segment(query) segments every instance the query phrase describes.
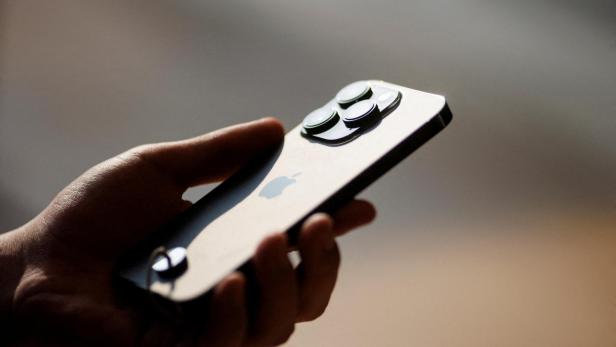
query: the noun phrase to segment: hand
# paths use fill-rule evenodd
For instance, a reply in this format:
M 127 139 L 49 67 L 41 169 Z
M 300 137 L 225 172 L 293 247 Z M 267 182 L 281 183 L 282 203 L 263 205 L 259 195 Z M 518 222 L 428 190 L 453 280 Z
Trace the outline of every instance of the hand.
M 256 303 L 249 305 L 246 299 L 248 282 L 242 273 L 234 272 L 217 285 L 204 313 L 205 324 L 193 329 L 175 329 L 153 315 L 138 301 L 124 302 L 112 283 L 113 271 L 118 259 L 147 236 L 167 223 L 192 204 L 182 199 L 183 191 L 192 186 L 223 180 L 257 154 L 279 144 L 284 134 L 279 121 L 269 118 L 227 128 L 189 140 L 140 146 L 130 150 L 93 167 L 60 192 L 43 212 L 26 225 L 0 237 L 0 260 L 14 259 L 2 281 L 1 312 L 9 311 L 16 344 L 101 345 L 194 345 L 217 346 L 268 346 L 282 343 L 288 339 L 296 322 L 313 320 L 321 315 L 327 305 L 335 283 L 340 257 L 334 237 L 373 220 L 375 212 L 371 204 L 363 201 L 352 201 L 332 217 L 324 214 L 313 215 L 302 226 L 297 247 L 303 260 L 297 268 L 293 268 L 287 256 L 289 249 L 284 233 L 273 235 L 263 240 L 251 261 L 255 279 L 251 286 L 256 288 Z M 13 257 L 1 257 L 5 252 Z

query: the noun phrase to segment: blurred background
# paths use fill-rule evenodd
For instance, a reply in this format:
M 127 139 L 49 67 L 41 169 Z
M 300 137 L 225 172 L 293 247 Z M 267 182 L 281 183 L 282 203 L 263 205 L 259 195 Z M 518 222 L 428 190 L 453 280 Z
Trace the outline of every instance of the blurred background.
M 278 116 L 289 129 L 351 80 L 375 78 L 447 96 L 455 118 L 448 128 L 362 194 L 379 207 L 379 221 L 341 240 L 343 267 L 331 305 L 321 320 L 300 326 L 288 346 L 616 346 L 616 2 L 611 0 L 549 1 L 416 0 L 412 1 L 236 1 L 0 0 L 0 230 L 11 230 L 35 216 L 59 190 L 87 168 L 126 149 L 142 143 L 184 138 L 266 115 Z M 196 200 L 207 188 L 189 191 L 189 197 Z

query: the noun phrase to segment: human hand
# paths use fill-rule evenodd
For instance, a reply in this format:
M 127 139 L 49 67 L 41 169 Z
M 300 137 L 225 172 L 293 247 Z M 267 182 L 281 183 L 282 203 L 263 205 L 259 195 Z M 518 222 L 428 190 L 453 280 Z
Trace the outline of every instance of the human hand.
M 3 291 L 0 301 L 0 312 L 9 311 L 16 343 L 22 345 L 56 344 L 61 345 L 194 345 L 217 346 L 266 346 L 280 344 L 288 339 L 296 322 L 313 320 L 321 315 L 327 305 L 335 283 L 340 259 L 335 237 L 372 220 L 376 212 L 370 203 L 356 200 L 341 209 L 333 217 L 323 214 L 312 215 L 301 227 L 297 246 L 303 262 L 294 269 L 287 256 L 289 249 L 286 237 L 283 233 L 270 236 L 261 243 L 252 259 L 257 297 L 254 305 L 246 302 L 247 279 L 240 272 L 233 273 L 218 284 L 204 313 L 204 326 L 178 331 L 150 314 L 142 305 L 135 302 L 124 302 L 114 289 L 113 272 L 119 258 L 151 233 L 157 230 L 192 204 L 182 199 L 183 192 L 191 186 L 223 180 L 257 154 L 279 143 L 284 134 L 279 121 L 269 118 L 228 128 L 188 140 L 139 146 L 93 167 L 61 191 L 43 212 L 26 225 L 0 237 L 0 255 L 14 260 L 2 281 Z

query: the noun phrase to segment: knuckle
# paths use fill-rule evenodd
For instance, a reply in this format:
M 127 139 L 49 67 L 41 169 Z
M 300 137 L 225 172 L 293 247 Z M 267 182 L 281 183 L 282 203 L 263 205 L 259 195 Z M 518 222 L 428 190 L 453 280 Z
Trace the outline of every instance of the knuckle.
M 154 151 L 156 146 L 153 144 L 144 144 L 133 147 L 120 155 L 120 156 L 129 159 L 129 158 L 136 159 L 143 159 L 148 156 L 148 155 Z

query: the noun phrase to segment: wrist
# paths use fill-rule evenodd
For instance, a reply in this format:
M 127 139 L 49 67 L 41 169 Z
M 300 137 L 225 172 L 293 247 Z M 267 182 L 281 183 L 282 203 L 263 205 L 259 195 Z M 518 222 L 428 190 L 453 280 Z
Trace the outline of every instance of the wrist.
M 24 230 L 24 226 L 12 231 L 0 234 L 0 267 L 2 270 L 0 274 L 0 324 L 11 319 L 15 293 L 25 270 L 25 266 L 22 237 Z

